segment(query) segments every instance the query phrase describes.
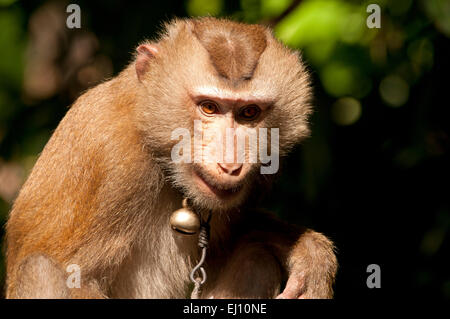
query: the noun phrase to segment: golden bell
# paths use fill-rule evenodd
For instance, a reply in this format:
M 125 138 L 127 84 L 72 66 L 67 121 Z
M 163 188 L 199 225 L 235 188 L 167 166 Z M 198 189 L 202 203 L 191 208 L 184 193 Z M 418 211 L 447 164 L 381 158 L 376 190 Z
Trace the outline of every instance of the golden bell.
M 170 218 L 170 224 L 172 229 L 182 234 L 192 235 L 197 233 L 200 228 L 200 220 L 197 214 L 193 212 L 190 208 L 187 207 L 187 201 L 186 198 L 183 202 L 183 207 L 173 212 Z

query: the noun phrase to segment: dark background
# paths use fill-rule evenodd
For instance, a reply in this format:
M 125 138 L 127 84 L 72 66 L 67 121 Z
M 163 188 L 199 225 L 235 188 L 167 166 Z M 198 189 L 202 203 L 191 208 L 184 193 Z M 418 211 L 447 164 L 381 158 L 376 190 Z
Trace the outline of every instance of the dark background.
M 278 37 L 289 46 L 301 50 L 314 79 L 315 112 L 312 118 L 312 136 L 295 150 L 286 160 L 282 176 L 265 204 L 286 220 L 308 226 L 326 234 L 336 243 L 340 265 L 335 290 L 336 299 L 412 297 L 450 299 L 449 230 L 450 219 L 449 190 L 449 72 L 450 1 L 441 0 L 353 1 L 326 0 L 322 1 L 260 0 L 223 1 L 219 0 L 166 1 L 76 1 L 81 8 L 82 28 L 69 30 L 66 24 L 66 1 L 28 1 L 0 0 L 0 224 L 4 225 L 13 200 L 43 147 L 72 102 L 85 90 L 103 79 L 116 75 L 130 60 L 135 46 L 144 39 L 154 37 L 162 22 L 174 17 L 200 16 L 206 14 L 273 26 Z M 368 3 L 378 3 L 381 8 L 381 29 L 369 29 L 366 25 Z M 368 289 L 366 267 L 373 263 L 381 266 L 381 289 Z M 0 259 L 0 288 L 5 280 L 3 255 Z M 2 226 L 0 236 L 5 236 Z

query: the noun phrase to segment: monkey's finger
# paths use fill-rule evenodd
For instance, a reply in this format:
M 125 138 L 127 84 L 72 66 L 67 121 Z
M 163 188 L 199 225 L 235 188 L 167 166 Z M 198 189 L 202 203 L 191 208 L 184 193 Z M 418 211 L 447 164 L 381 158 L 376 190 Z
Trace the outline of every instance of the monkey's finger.
M 294 299 L 301 298 L 305 290 L 305 280 L 303 275 L 291 275 L 288 280 L 286 284 L 286 286 L 282 293 L 275 298 L 279 299 Z

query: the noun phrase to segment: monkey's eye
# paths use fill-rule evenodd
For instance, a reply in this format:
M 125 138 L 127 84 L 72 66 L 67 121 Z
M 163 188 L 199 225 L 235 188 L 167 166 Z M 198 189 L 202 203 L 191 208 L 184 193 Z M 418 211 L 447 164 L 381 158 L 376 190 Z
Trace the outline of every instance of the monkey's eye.
M 204 114 L 209 115 L 217 113 L 219 109 L 217 104 L 215 102 L 209 101 L 204 101 L 199 104 L 201 110 Z
M 244 119 L 247 120 L 252 120 L 256 118 L 260 113 L 261 110 L 260 109 L 257 105 L 250 105 L 245 107 L 239 112 L 239 116 Z

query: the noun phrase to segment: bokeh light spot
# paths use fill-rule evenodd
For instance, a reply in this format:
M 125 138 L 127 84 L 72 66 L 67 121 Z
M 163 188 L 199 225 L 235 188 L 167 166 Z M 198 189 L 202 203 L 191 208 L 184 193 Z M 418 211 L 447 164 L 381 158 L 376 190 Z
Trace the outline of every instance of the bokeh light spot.
M 386 77 L 381 81 L 379 89 L 381 97 L 386 104 L 393 107 L 397 107 L 401 106 L 406 103 L 409 97 L 409 85 L 403 79 L 395 75 L 391 75 Z
M 362 111 L 361 105 L 359 101 L 353 98 L 349 97 L 345 97 L 338 100 L 332 107 L 332 117 L 335 123 L 339 125 L 349 125 L 353 124 L 357 122 L 361 115 Z
M 319 1 L 304 1 L 275 27 L 275 33 L 280 40 L 286 44 L 293 47 L 304 47 L 315 42 L 323 42 L 337 40 L 341 35 L 341 27 L 342 19 L 345 19 L 348 14 L 349 9 L 349 5 L 344 2 L 333 0 Z M 340 17 L 338 20 L 336 17 Z

